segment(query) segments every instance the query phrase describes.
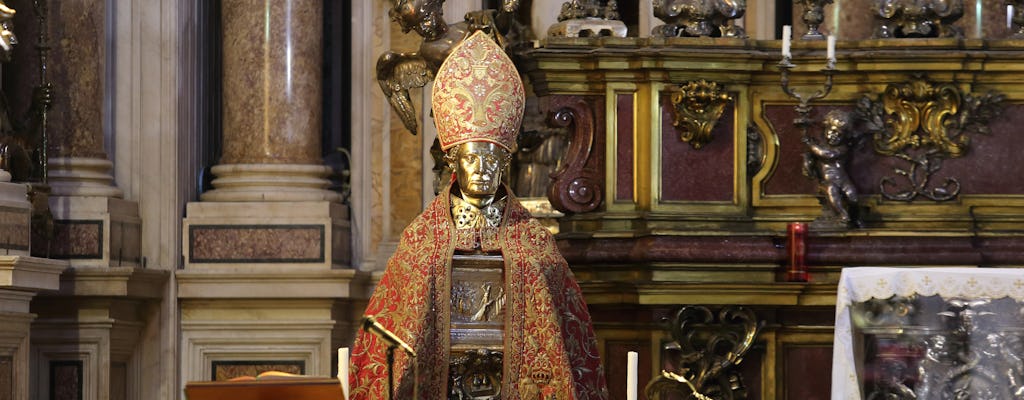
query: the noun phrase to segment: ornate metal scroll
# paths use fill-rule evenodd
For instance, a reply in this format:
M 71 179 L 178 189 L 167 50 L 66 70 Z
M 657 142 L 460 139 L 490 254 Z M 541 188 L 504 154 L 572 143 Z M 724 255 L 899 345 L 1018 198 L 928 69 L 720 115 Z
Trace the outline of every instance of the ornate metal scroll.
M 652 36 L 659 37 L 690 37 L 711 36 L 719 34 L 723 37 L 731 37 L 746 38 L 744 29 L 735 25 L 734 20 L 744 16 L 746 0 L 652 0 L 654 15 L 666 23 L 652 29 Z
M 805 40 L 821 40 L 826 38 L 819 30 L 820 25 L 824 22 L 825 17 L 824 12 L 824 5 L 833 4 L 833 0 L 798 0 L 803 7 L 803 12 L 802 19 L 809 31 L 801 38 Z
M 453 357 L 450 365 L 449 386 L 450 390 L 449 399 L 468 400 L 497 400 L 501 398 L 502 391 L 503 353 L 499 351 L 492 351 L 484 349 L 465 352 L 461 355 Z
M 963 0 L 879 0 L 872 7 L 878 24 L 874 37 L 879 38 L 931 37 L 963 37 L 963 32 L 952 24 L 963 16 L 964 10 Z
M 1014 39 L 1024 39 L 1024 0 L 1006 0 L 1004 5 L 1012 6 L 1013 14 L 1011 15 L 1012 29 L 1013 34 L 1010 37 Z
M 971 299 L 913 295 L 871 300 L 852 304 L 851 313 L 858 335 L 863 335 L 864 372 L 861 379 L 866 399 L 1018 399 L 1024 397 L 1024 303 L 1009 298 L 995 299 L 981 298 Z
M 679 357 L 672 371 L 665 370 L 648 384 L 645 390 L 648 399 L 661 399 L 674 393 L 681 395 L 685 398 L 690 395 L 698 399 L 745 399 L 747 394 L 742 378 L 733 367 L 739 364 L 755 340 L 760 325 L 753 311 L 739 306 L 725 307 L 718 312 L 717 319 L 709 308 L 701 306 L 683 306 L 670 321 L 670 331 L 674 341 L 666 345 L 664 350 Z
M 718 82 L 710 82 L 702 79 L 698 81 L 691 81 L 679 87 L 677 91 L 672 94 L 671 101 L 674 108 L 673 125 L 681 131 L 681 140 L 690 143 L 694 149 L 700 149 L 712 140 L 712 130 L 720 118 L 724 109 L 733 99 Z
M 914 74 L 908 83 L 889 85 L 883 94 L 875 100 L 866 95 L 857 102 L 857 117 L 863 120 L 865 128 L 873 137 L 875 151 L 880 154 L 899 158 L 911 164 L 908 169 L 896 168 L 894 172 L 906 182 L 900 185 L 896 176 L 888 176 L 881 179 L 880 186 L 881 193 L 887 200 L 910 201 L 921 195 L 936 202 L 954 199 L 959 195 L 961 186 L 958 180 L 948 176 L 941 186 L 930 187 L 930 177 L 941 169 L 943 159 L 962 157 L 968 151 L 971 138 L 976 134 L 989 134 L 988 122 L 1000 114 L 1004 96 L 993 92 L 980 95 L 963 92 L 954 84 L 935 84 L 920 74 Z
M 548 198 L 555 209 L 565 213 L 579 213 L 593 211 L 599 206 L 602 200 L 602 187 L 604 183 L 599 170 L 594 150 L 595 133 L 593 112 L 585 100 L 577 98 L 557 98 L 552 100 L 552 105 L 556 111 L 553 115 L 553 123 L 558 126 L 571 127 L 570 144 L 562 165 L 552 176 L 552 181 L 547 193 Z
M 610 0 L 603 6 L 596 0 L 571 0 L 563 3 L 557 22 L 549 28 L 548 35 L 554 37 L 594 37 L 603 36 L 626 37 L 628 33 L 628 27 L 621 21 L 616 0 Z

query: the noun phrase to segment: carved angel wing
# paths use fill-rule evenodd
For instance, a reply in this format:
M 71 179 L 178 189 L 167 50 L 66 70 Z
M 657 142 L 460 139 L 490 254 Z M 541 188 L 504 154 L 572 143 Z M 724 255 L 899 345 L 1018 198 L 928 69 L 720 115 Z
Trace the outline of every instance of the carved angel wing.
M 402 53 L 386 52 L 378 60 L 376 70 L 379 85 L 395 111 L 401 118 L 405 127 L 413 134 L 417 134 L 418 126 L 416 112 L 409 94 L 409 89 L 422 87 L 434 78 L 434 72 L 430 70 L 425 60 L 418 53 Z

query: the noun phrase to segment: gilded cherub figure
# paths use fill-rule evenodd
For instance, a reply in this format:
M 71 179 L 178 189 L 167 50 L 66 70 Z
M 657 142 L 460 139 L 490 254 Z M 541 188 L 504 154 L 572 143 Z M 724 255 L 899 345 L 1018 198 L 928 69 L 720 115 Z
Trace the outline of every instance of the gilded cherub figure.
M 515 12 L 520 0 L 504 0 L 499 15 L 493 10 L 480 10 L 467 13 L 463 21 L 448 25 L 443 16 L 443 0 L 397 0 L 395 5 L 389 12 L 391 19 L 399 24 L 403 32 L 416 31 L 423 39 L 418 51 L 410 53 L 385 52 L 378 60 L 376 67 L 377 81 L 395 112 L 400 116 L 404 125 L 411 133 L 416 134 L 418 130 L 417 114 L 409 94 L 410 89 L 422 87 L 434 78 L 435 73 L 454 47 L 476 30 L 482 30 L 488 33 L 504 47 L 505 43 L 500 22 L 512 19 L 501 17 Z
M 837 222 L 847 225 L 859 226 L 860 222 L 856 219 L 856 208 L 858 201 L 858 193 L 846 170 L 846 165 L 854 143 L 851 132 L 852 124 L 848 114 L 839 110 L 831 110 L 824 118 L 824 143 L 805 135 L 802 140 L 807 146 L 807 151 L 804 155 L 803 173 L 817 182 L 819 193 L 823 195 L 822 203 L 825 214 L 822 219 L 831 222 Z

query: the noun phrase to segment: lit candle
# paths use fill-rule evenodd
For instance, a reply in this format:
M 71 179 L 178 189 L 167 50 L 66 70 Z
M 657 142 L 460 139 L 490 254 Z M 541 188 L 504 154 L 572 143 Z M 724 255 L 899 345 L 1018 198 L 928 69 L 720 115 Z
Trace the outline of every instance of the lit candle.
M 831 62 L 835 62 L 835 51 L 836 39 L 834 35 L 829 35 L 827 38 L 827 61 Z
M 782 46 L 782 56 L 786 58 L 791 58 L 791 49 L 790 51 L 791 43 L 791 25 L 783 25 L 782 41 L 783 39 Z
M 637 400 L 637 388 L 638 380 L 637 376 L 638 370 L 638 352 L 629 351 L 627 355 L 628 362 L 627 383 L 627 392 L 626 396 L 627 400 Z
M 349 348 L 345 347 L 338 348 L 338 378 L 342 387 L 344 399 L 347 400 L 349 396 L 349 370 L 348 372 L 349 365 Z

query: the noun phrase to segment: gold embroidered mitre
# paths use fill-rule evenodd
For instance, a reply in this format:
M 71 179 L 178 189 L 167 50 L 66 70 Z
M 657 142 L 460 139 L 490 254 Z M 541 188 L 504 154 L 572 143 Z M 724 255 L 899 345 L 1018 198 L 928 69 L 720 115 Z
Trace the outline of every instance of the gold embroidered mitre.
M 435 123 L 442 149 L 446 151 L 450 148 L 462 143 L 474 141 L 485 141 L 497 144 L 512 152 L 516 150 L 516 139 L 523 116 L 525 97 L 523 84 L 516 68 L 504 51 L 485 33 L 477 31 L 455 48 L 441 66 L 436 76 L 431 100 Z

